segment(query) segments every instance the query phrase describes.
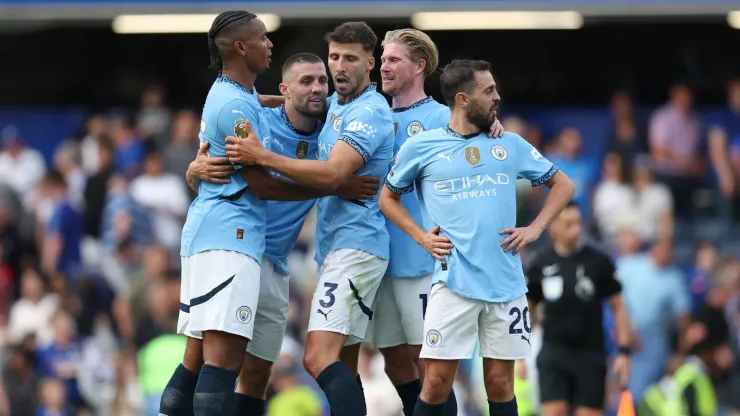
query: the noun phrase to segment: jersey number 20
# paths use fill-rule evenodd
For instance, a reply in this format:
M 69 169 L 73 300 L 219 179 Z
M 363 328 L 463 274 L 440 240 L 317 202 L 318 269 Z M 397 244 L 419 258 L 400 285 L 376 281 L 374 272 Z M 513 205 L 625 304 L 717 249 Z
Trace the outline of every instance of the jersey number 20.
M 529 308 L 525 306 L 523 310 L 521 310 L 517 307 L 513 307 L 508 314 L 511 316 L 515 316 L 514 321 L 510 324 L 509 329 L 509 334 L 522 334 L 523 330 L 517 327 L 520 321 L 524 322 L 523 323 L 524 330 L 527 333 L 531 333 L 531 329 L 529 325 Z

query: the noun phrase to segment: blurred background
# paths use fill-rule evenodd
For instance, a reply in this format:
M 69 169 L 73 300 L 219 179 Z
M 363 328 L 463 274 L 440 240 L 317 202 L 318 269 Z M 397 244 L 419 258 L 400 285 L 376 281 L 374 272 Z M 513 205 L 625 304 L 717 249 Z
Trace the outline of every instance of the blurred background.
M 295 52 L 327 54 L 323 34 L 345 20 L 366 20 L 381 39 L 385 31 L 408 26 L 428 31 L 439 47 L 442 65 L 458 57 L 490 60 L 504 102 L 499 114 L 507 130 L 520 133 L 563 169 L 577 184 L 576 200 L 585 212 L 589 240 L 607 250 L 617 262 L 645 251 L 657 242 L 669 241 L 672 249 L 651 257 L 656 270 L 680 276 L 682 292 L 692 306 L 681 313 L 690 319 L 708 306 L 721 311 L 712 320 L 724 326 L 723 341 L 737 357 L 740 333 L 740 234 L 735 219 L 740 217 L 740 53 L 740 3 L 736 1 L 642 0 L 460 1 L 269 0 L 249 2 L 193 0 L 0 0 L 0 271 L 0 415 L 157 415 L 159 395 L 182 356 L 185 339 L 174 335 L 179 302 L 179 237 L 192 195 L 183 176 L 197 149 L 200 111 L 215 74 L 208 70 L 206 32 L 218 11 L 244 8 L 259 14 L 272 32 L 274 68 Z M 314 222 L 309 218 L 291 259 L 292 276 L 290 322 L 282 355 L 272 377 L 269 415 L 316 416 L 329 413 L 323 395 L 300 365 L 314 277 Z M 369 347 L 363 350 L 360 367 L 370 415 L 399 416 L 401 403 L 383 371 L 382 357 Z M 461 415 L 482 415 L 487 408 L 478 359 L 462 363 L 456 389 Z M 740 409 L 739 367 L 733 365 L 715 381 L 716 392 L 725 409 Z M 520 187 L 518 220 L 526 225 L 538 211 L 545 195 L 525 183 Z M 535 368 L 518 369 L 519 380 L 529 380 L 519 398 L 537 412 Z M 260 76 L 256 85 L 261 94 L 278 94 L 279 69 Z M 437 76 L 427 81 L 427 92 L 440 99 Z M 545 236 L 526 252 L 525 262 L 549 241 Z M 618 389 L 610 382 L 609 408 L 615 406 Z M 608 315 L 604 325 L 607 341 L 614 339 Z M 666 315 L 645 318 L 665 322 L 675 318 Z M 655 278 L 654 270 L 645 270 L 645 279 Z

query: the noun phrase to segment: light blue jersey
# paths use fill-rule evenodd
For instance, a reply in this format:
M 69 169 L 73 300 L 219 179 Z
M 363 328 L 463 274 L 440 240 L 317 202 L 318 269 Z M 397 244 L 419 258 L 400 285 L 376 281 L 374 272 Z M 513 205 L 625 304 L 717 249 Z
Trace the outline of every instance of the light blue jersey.
M 231 183 L 225 184 L 215 184 L 202 181 L 199 186 L 198 195 L 190 206 L 181 239 L 181 256 L 188 256 L 208 250 L 226 250 L 239 252 L 248 255 L 260 263 L 265 244 L 266 202 L 259 199 L 249 188 L 239 171 L 241 166 L 235 165 L 235 173 L 230 176 Z M 270 148 L 270 130 L 256 96 L 235 81 L 223 76 L 219 76 L 209 92 L 203 111 L 199 136 L 201 142 L 209 141 L 209 156 L 214 157 L 225 157 L 225 137 L 232 135 L 243 137 L 245 121 L 249 121 L 253 129 L 259 136 L 266 147 Z
M 344 103 L 338 101 L 336 93 L 331 96 L 327 120 L 319 137 L 319 160 L 326 160 L 337 141 L 342 140 L 354 148 L 364 159 L 366 164 L 353 174 L 361 176 L 371 176 L 382 178 L 386 176 L 392 162 L 394 147 L 394 134 L 391 110 L 385 98 L 375 90 L 375 84 L 371 84 L 359 95 Z M 318 211 L 315 260 L 321 265 L 330 252 L 340 249 L 359 249 L 385 260 L 389 259 L 389 240 L 385 218 L 378 207 L 377 195 L 371 200 L 345 200 L 335 196 L 321 198 L 318 203 Z
M 300 233 L 307 215 L 314 205 L 315 200 L 308 200 L 304 201 L 267 201 L 267 219 L 265 256 L 273 262 L 276 273 L 283 275 L 289 275 L 287 259 Z M 318 138 L 322 125 L 320 121 L 313 132 L 298 131 L 289 120 L 284 106 L 279 107 L 263 110 L 270 126 L 272 139 L 271 150 L 277 154 L 296 159 L 317 160 Z M 273 175 L 280 176 L 278 172 L 272 171 Z
M 422 133 L 409 139 L 401 148 L 395 165 L 389 174 L 386 186 L 394 192 L 404 194 L 413 191 L 416 183 L 425 220 L 424 229 L 430 229 L 438 224 L 454 246 L 444 262 L 437 262 L 433 283 L 444 282 L 453 292 L 462 297 L 496 303 L 510 302 L 527 292 L 520 256 L 505 252 L 499 245 L 506 237 L 499 234 L 502 229 L 516 226 L 516 178 L 530 179 L 533 186 L 543 185 L 559 170 L 519 135 L 507 132 L 500 140 L 490 140 L 485 132 L 463 137 L 446 127 Z
M 393 109 L 393 119 L 395 131 L 395 154 L 407 139 L 424 131 L 445 127 L 450 122 L 450 111 L 448 107 L 438 103 L 430 95 L 408 107 Z M 391 221 L 387 220 L 387 228 L 390 238 L 390 258 L 386 276 L 390 278 L 412 278 L 426 275 L 434 271 L 434 258 L 422 247 L 417 244 L 412 238 L 395 226 Z M 401 202 L 414 220 L 419 224 L 424 223 L 417 193 L 410 192 L 402 196 Z

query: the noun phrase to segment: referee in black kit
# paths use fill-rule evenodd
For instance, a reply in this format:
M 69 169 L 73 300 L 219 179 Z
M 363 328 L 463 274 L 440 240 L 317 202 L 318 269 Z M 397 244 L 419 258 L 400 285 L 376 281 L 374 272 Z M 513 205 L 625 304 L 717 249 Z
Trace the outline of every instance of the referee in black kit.
M 571 202 L 554 221 L 549 230 L 554 245 L 536 256 L 527 271 L 530 318 L 534 324 L 536 305 L 544 303 L 542 322 L 543 334 L 542 348 L 536 360 L 539 376 L 539 385 L 543 416 L 569 416 L 573 410 L 576 416 L 594 416 L 603 414 L 607 368 L 603 323 L 603 301 L 607 300 L 614 313 L 617 330 L 619 353 L 612 366 L 622 386 L 626 386 L 629 374 L 630 334 L 629 323 L 621 294 L 621 285 L 615 275 L 615 266 L 608 256 L 597 249 L 581 243 L 582 229 L 581 213 L 577 205 Z

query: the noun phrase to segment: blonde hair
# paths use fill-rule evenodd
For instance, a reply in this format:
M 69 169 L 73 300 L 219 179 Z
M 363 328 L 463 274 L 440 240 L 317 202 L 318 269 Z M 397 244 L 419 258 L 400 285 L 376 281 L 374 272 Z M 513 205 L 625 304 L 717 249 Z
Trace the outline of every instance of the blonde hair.
M 424 76 L 427 77 L 437 70 L 439 63 L 439 53 L 436 45 L 426 33 L 415 29 L 397 29 L 386 33 L 381 45 L 383 47 L 388 44 L 397 43 L 405 45 L 411 59 L 416 62 L 423 60 L 427 63 L 424 72 Z

